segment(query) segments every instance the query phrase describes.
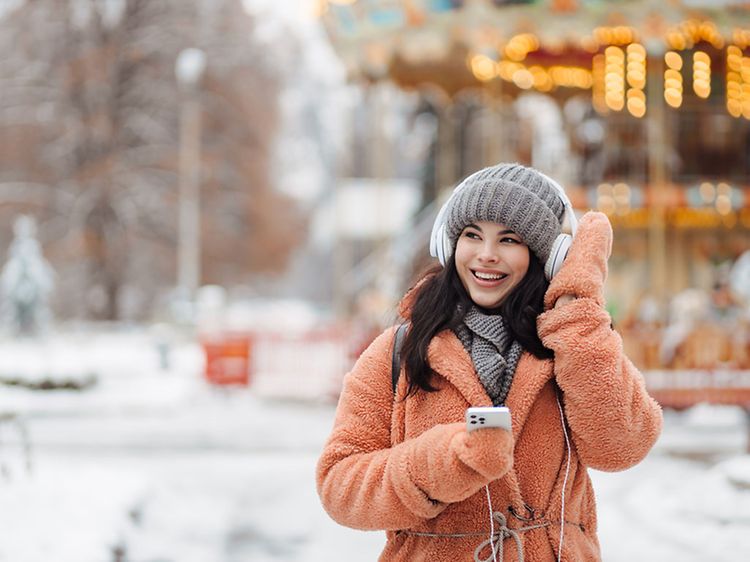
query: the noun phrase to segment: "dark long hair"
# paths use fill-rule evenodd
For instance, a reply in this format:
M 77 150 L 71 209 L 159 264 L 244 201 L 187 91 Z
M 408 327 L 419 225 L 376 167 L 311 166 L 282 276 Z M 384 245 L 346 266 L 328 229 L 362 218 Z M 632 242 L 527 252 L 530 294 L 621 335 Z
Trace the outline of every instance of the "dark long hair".
M 432 371 L 427 360 L 427 349 L 434 336 L 444 329 L 455 330 L 462 322 L 472 302 L 457 273 L 453 255 L 444 268 L 439 266 L 428 271 L 415 289 L 416 294 L 410 320 L 411 325 L 404 340 L 401 355 L 408 383 L 408 396 L 420 390 L 431 391 L 437 390 L 431 385 Z M 539 358 L 551 358 L 554 353 L 543 345 L 537 333 L 536 318 L 543 310 L 543 298 L 549 284 L 545 277 L 542 264 L 534 254 L 530 254 L 529 268 L 521 282 L 511 291 L 497 310 L 484 310 L 485 314 L 501 314 L 510 335 L 527 351 Z

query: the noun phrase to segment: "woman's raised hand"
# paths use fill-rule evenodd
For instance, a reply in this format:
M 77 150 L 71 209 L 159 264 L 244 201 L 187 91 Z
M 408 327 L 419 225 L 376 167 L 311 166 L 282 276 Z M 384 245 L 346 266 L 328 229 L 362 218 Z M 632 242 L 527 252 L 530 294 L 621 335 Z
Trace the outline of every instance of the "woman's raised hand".
M 560 299 L 560 306 L 575 298 L 591 298 L 603 306 L 604 302 L 603 288 L 607 277 L 607 262 L 611 252 L 613 235 L 609 220 L 605 214 L 591 211 L 585 214 L 580 221 L 572 244 L 561 270 L 551 281 L 545 297 L 545 311 L 555 307 Z

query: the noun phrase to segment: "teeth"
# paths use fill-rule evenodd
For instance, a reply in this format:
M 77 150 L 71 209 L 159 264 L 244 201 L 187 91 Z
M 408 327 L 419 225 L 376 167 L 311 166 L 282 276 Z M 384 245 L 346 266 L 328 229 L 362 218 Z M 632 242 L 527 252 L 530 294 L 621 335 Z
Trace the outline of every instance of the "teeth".
M 474 273 L 476 277 L 483 280 L 499 280 L 504 278 L 507 276 L 504 274 L 494 274 L 479 272 L 478 271 Z

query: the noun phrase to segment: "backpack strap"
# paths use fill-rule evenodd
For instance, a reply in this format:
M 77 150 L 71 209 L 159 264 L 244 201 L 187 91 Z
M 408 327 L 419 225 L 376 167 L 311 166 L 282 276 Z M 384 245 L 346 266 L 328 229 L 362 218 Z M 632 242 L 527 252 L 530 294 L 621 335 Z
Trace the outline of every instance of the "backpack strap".
M 395 394 L 400 374 L 401 360 L 400 355 L 404 337 L 409 323 L 402 323 L 395 332 L 392 356 L 392 389 Z

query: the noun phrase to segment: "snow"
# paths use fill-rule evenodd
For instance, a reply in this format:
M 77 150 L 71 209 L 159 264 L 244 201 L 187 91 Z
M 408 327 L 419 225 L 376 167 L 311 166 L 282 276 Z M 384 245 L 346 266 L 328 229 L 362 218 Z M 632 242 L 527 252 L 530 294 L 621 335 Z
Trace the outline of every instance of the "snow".
M 120 547 L 125 560 L 156 562 L 252 562 L 376 560 L 384 540 L 382 533 L 355 531 L 338 526 L 321 509 L 314 486 L 315 462 L 333 421 L 335 406 L 331 401 L 271 398 L 259 389 L 274 386 L 274 374 L 258 372 L 249 388 L 210 387 L 202 378 L 203 358 L 200 347 L 183 333 L 133 327 L 129 329 L 70 330 L 39 341 L 0 341 L 1 366 L 32 374 L 39 361 L 47 365 L 46 371 L 96 372 L 97 383 L 82 391 L 34 391 L 21 387 L 4 387 L 0 397 L 0 495 L 0 527 L 6 530 L 0 545 L 0 562 L 104 562 L 116 559 L 114 552 Z M 598 503 L 601 544 L 605 562 L 660 562 L 666 560 L 728 562 L 750 558 L 750 455 L 744 454 L 748 438 L 745 413 L 736 408 L 701 405 L 683 412 L 666 412 L 664 433 L 651 455 L 636 467 L 621 473 L 592 472 Z M 31 472 L 26 471 L 20 429 L 11 416 L 22 422 L 31 439 Z M 159 345 L 169 342 L 168 366 L 163 368 Z

